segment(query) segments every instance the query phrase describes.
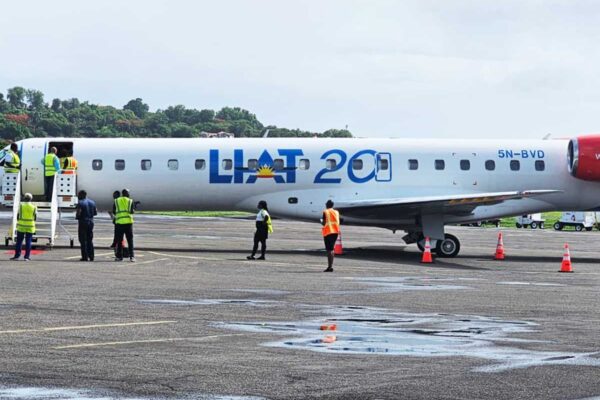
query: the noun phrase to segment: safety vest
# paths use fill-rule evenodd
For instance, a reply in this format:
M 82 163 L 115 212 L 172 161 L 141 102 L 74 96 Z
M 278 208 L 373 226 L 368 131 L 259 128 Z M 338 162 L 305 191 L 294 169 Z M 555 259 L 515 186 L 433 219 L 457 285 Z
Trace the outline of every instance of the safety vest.
M 44 160 L 45 170 L 45 176 L 54 176 L 57 172 L 55 167 L 54 162 L 57 157 L 54 153 L 50 153 L 45 156 Z
M 267 226 L 267 229 L 268 233 L 273 233 L 273 229 L 272 220 L 269 213 L 266 210 L 262 209 L 261 208 L 260 213 L 264 221 L 266 217 L 268 217 L 266 222 Z
M 29 202 L 24 202 L 20 204 L 19 213 L 19 217 L 17 223 L 17 231 L 24 233 L 35 233 L 35 215 L 37 210 L 36 206 Z
M 323 236 L 327 236 L 333 234 L 339 234 L 340 230 L 340 220 L 338 211 L 331 208 L 324 210 L 325 224 L 322 229 Z
M 77 171 L 78 164 L 77 160 L 73 157 L 65 157 L 67 158 L 61 159 L 61 166 L 64 166 L 64 160 L 68 161 L 67 162 L 67 166 L 64 170 L 63 173 L 68 174 L 74 174 L 76 169 Z
M 133 216 L 130 212 L 133 202 L 133 200 L 127 197 L 120 197 L 115 200 L 115 224 L 133 224 Z
M 18 173 L 20 168 L 20 159 L 17 153 L 13 152 L 12 150 L 8 150 L 8 152 L 12 157 L 13 161 L 9 163 L 5 163 L 4 167 L 4 171 L 7 173 Z

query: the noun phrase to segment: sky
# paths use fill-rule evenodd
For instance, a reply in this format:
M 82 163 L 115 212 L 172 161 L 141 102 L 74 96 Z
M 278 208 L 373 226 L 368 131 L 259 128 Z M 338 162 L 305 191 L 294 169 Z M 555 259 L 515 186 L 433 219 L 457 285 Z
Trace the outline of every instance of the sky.
M 347 127 L 356 137 L 519 138 L 566 137 L 600 131 L 600 1 L 507 0 L 371 1 L 335 0 L 228 0 L 210 1 L 158 0 L 46 1 L 3 1 L 0 14 L 0 92 L 16 85 L 43 91 L 47 101 L 75 97 L 95 103 L 120 107 L 139 96 L 154 110 L 180 104 L 197 109 L 237 106 L 250 110 L 265 124 L 314 131 Z

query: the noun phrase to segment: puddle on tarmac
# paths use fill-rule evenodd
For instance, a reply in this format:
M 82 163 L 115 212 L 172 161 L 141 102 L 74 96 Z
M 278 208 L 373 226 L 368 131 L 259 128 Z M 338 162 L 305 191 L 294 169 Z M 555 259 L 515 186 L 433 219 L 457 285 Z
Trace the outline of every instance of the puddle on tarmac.
M 3 388 L 0 387 L 0 399 L 25 400 L 107 400 L 115 399 L 128 400 L 159 400 L 157 399 L 180 400 L 194 399 L 203 400 L 267 400 L 263 397 L 245 396 L 212 395 L 208 394 L 195 394 L 187 396 L 177 397 L 126 397 L 113 392 L 104 392 L 88 390 L 66 389 L 35 387 Z
M 383 277 L 343 278 L 363 284 L 375 286 L 379 288 L 367 290 L 369 292 L 379 293 L 386 292 L 393 292 L 409 290 L 450 290 L 471 289 L 470 287 L 456 284 L 449 284 L 443 282 L 450 282 L 469 281 L 478 280 L 475 278 L 447 278 L 425 277 L 394 277 Z
M 497 282 L 498 285 L 512 285 L 533 286 L 544 286 L 546 287 L 551 286 L 558 287 L 565 286 L 567 285 L 555 283 L 538 282 L 540 283 L 530 282 L 509 281 L 505 281 L 507 282 Z
M 491 361 L 490 365 L 474 368 L 479 372 L 496 372 L 509 369 L 545 365 L 575 365 L 600 366 L 600 358 L 593 358 L 594 353 L 571 353 L 530 350 L 507 346 L 506 343 L 545 343 L 511 336 L 515 334 L 521 335 L 534 331 L 535 323 L 521 321 L 513 321 L 481 316 L 442 314 L 421 314 L 403 313 L 382 309 L 362 307 L 327 307 L 320 309 L 321 318 L 294 322 L 217 323 L 217 327 L 241 331 L 285 335 L 287 338 L 263 344 L 270 347 L 280 347 L 292 349 L 302 349 L 332 354 L 372 354 L 423 357 L 473 357 Z M 320 326 L 324 324 L 336 324 L 336 331 L 321 331 Z M 336 335 L 334 343 L 322 343 L 326 335 Z M 503 342 L 502 347 L 495 344 Z
M 203 299 L 189 300 L 167 299 L 142 299 L 137 301 L 143 304 L 164 305 L 184 306 L 203 305 L 240 305 L 260 307 L 265 307 L 278 303 L 277 301 L 263 300 L 237 299 Z

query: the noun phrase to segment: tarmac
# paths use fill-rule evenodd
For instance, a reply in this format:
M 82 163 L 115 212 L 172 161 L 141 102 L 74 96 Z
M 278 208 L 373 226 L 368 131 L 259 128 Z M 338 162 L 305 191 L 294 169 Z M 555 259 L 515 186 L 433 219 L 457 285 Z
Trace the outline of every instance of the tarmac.
M 499 228 L 450 227 L 448 231 L 461 238 L 461 254 L 455 259 L 435 259 L 435 264 L 423 265 L 417 247 L 402 245 L 401 234 L 375 228 L 343 227 L 344 255 L 336 258 L 334 273 L 322 273 L 327 264 L 318 224 L 275 220 L 266 261 L 247 261 L 255 224 L 248 219 L 135 217 L 136 263 L 112 261 L 112 226 L 107 217 L 96 220 L 96 262 L 79 262 L 79 250 L 68 248 L 68 237 L 59 238 L 55 248 L 33 255 L 31 262 L 10 262 L 6 248 L 0 266 L 0 399 L 314 399 L 586 399 L 600 396 L 599 287 L 600 232 L 503 229 L 506 260 L 493 260 Z M 570 245 L 575 273 L 559 273 L 565 241 Z M 74 221 L 67 215 L 65 227 L 76 234 Z M 7 228 L 6 217 L 0 225 Z

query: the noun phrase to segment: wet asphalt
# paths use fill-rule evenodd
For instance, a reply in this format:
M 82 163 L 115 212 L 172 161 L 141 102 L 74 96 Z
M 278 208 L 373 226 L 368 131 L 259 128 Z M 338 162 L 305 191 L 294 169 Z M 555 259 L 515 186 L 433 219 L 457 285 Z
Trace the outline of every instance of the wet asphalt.
M 63 398 L 243 398 L 291 399 L 304 398 L 345 399 L 581 399 L 600 396 L 600 233 L 503 229 L 506 261 L 493 261 L 498 228 L 449 228 L 461 239 L 462 251 L 456 259 L 436 259 L 434 264 L 422 265 L 416 246 L 402 246 L 401 235 L 375 228 L 344 227 L 343 238 L 346 254 L 335 259 L 335 273 L 323 273 L 326 261 L 317 224 L 275 220 L 266 261 L 246 261 L 252 243 L 253 221 L 242 219 L 173 218 L 139 216 L 135 226 L 138 262 L 114 262 L 110 248 L 112 228 L 107 217 L 97 220 L 96 237 L 97 254 L 95 263 L 79 262 L 78 249 L 68 249 L 68 238 L 59 238 L 57 247 L 32 256 L 33 262 L 9 262 L 4 248 L 0 270 L 0 398 L 57 398 L 39 391 L 38 387 L 89 394 Z M 569 242 L 575 273 L 559 273 L 564 243 Z M 320 331 L 321 326 L 337 325 L 335 331 Z M 73 221 L 66 217 L 67 229 L 74 230 Z M 20 397 L 5 388 L 20 388 Z M 7 227 L 8 220 L 0 218 L 0 225 Z

